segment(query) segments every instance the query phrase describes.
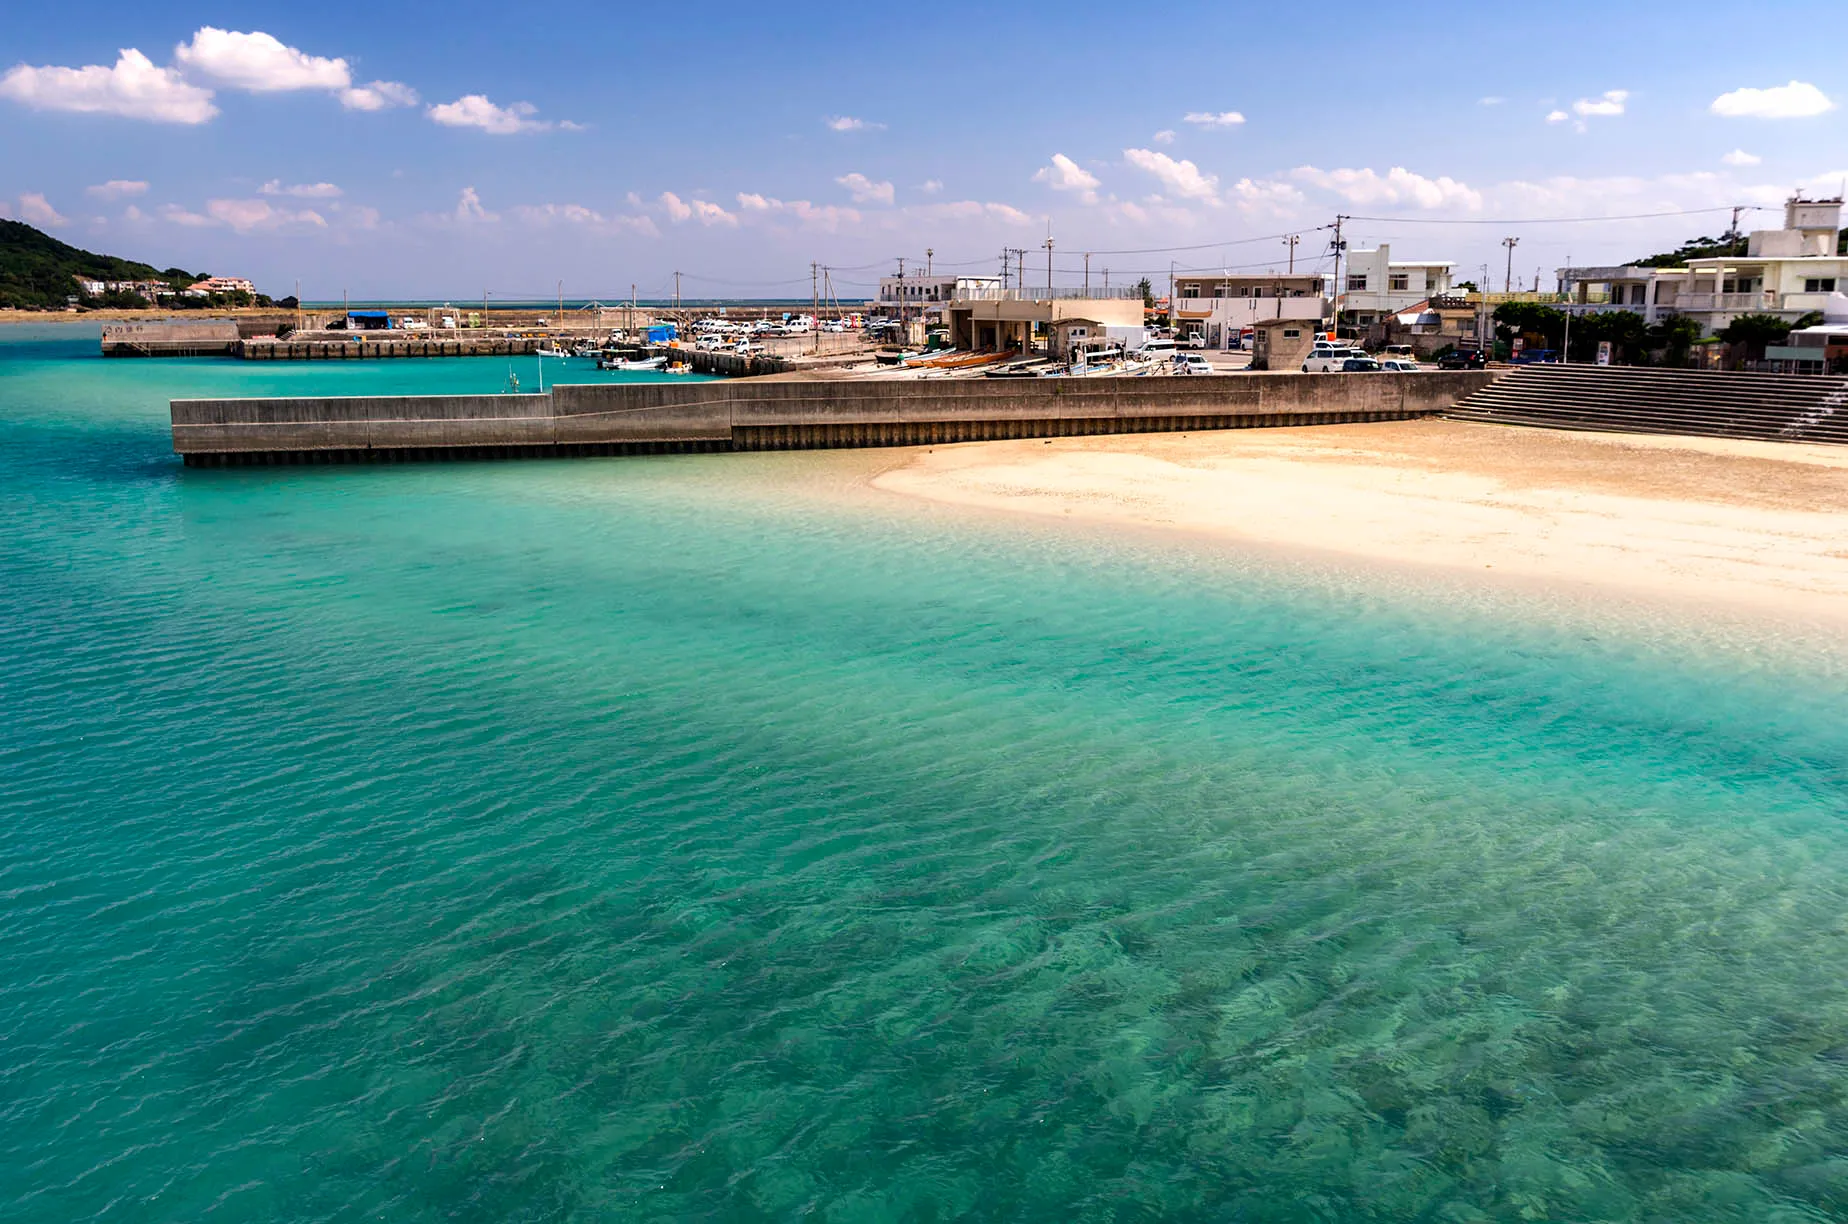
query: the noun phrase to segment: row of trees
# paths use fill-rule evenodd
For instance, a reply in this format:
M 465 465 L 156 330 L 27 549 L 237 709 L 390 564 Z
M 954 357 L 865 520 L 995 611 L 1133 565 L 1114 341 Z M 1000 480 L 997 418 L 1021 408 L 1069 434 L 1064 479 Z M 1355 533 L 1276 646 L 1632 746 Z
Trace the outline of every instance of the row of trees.
M 1606 311 L 1574 317 L 1571 324 L 1569 361 L 1594 361 L 1601 341 L 1611 341 L 1615 363 L 1634 365 L 1686 366 L 1695 343 L 1700 339 L 1700 324 L 1685 317 L 1669 317 L 1651 325 L 1636 311 Z M 1508 302 L 1495 309 L 1496 339 L 1508 345 L 1519 335 L 1528 347 L 1559 350 L 1566 342 L 1566 313 L 1556 308 L 1532 302 Z M 1792 329 L 1821 322 L 1821 314 L 1808 315 L 1794 323 L 1766 314 L 1742 315 L 1716 334 L 1740 361 L 1763 360 L 1766 346 L 1781 343 Z

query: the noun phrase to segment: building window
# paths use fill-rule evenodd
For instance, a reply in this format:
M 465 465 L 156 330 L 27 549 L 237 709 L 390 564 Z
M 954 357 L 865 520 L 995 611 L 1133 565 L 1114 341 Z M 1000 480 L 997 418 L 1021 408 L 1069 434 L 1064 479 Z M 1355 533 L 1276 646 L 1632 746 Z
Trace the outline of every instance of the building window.
M 1183 285 L 1182 290 L 1182 296 L 1185 298 L 1197 298 L 1199 295 L 1199 285 Z
M 1389 275 L 1389 291 L 1398 291 L 1409 291 L 1409 273 L 1395 273 Z
M 1805 293 L 1834 292 L 1836 285 L 1836 278 L 1806 278 L 1805 283 Z
M 1286 328 L 1282 330 L 1284 339 L 1296 339 L 1300 338 L 1301 333 L 1300 329 L 1294 328 Z
M 1350 274 L 1347 278 L 1347 288 L 1350 292 L 1367 290 L 1367 274 Z

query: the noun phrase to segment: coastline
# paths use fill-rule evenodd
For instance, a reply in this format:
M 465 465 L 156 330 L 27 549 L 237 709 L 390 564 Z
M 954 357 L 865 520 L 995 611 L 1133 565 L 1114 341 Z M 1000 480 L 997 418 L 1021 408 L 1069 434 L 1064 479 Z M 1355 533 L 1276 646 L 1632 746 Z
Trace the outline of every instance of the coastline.
M 1706 605 L 1809 621 L 1848 622 L 1848 451 L 1818 445 L 1532 430 L 1431 419 L 1381 424 L 971 443 L 920 450 L 871 477 L 870 485 L 889 494 L 978 510 L 1122 529 L 1151 530 L 1223 544 L 1287 549 L 1576 593 Z

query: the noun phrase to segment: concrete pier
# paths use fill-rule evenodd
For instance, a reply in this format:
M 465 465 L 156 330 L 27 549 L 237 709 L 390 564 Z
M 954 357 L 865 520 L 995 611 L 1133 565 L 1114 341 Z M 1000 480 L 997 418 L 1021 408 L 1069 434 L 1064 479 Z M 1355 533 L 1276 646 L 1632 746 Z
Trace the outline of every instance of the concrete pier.
M 1501 374 L 1497 370 L 1415 374 L 1254 374 L 1199 377 L 897 381 L 748 380 L 692 383 L 561 385 L 544 394 L 402 397 L 176 400 L 170 404 L 174 448 L 189 465 L 390 461 L 409 459 L 643 453 L 665 450 L 752 450 L 910 445 L 990 439 L 1239 428 L 1401 419 L 1441 412 Z

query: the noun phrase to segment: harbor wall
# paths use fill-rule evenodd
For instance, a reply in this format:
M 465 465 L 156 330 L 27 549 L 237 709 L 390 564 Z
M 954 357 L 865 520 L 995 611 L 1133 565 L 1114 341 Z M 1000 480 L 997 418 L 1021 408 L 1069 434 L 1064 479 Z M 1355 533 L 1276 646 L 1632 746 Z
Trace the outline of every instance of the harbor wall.
M 562 385 L 542 394 L 453 396 L 178 400 L 170 404 L 174 449 L 190 463 L 327 461 L 671 450 L 742 450 L 923 444 L 996 438 L 1213 429 L 1400 419 L 1440 412 L 1500 375 L 1499 370 L 1416 374 L 1273 374 L 1148 378 L 953 380 L 785 380 Z
M 107 322 L 102 325 L 101 348 L 103 356 L 188 356 L 221 355 L 231 353 L 241 338 L 238 320 L 222 318 Z

